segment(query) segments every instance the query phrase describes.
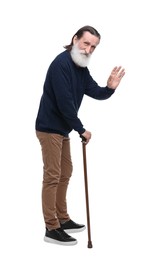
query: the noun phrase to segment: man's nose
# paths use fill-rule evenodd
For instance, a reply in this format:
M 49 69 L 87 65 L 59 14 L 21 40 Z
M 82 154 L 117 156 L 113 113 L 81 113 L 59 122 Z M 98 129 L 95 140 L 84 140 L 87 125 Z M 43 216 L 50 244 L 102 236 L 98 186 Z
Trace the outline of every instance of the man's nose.
M 91 52 L 91 46 L 87 46 L 85 49 L 85 53 L 88 54 L 92 53 Z

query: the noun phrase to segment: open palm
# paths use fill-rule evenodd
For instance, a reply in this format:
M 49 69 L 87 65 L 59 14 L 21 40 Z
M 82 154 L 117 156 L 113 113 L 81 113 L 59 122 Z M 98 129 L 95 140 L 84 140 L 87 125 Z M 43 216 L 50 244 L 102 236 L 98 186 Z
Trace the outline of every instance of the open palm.
M 111 73 L 107 81 L 107 86 L 112 89 L 116 89 L 118 86 L 121 80 L 125 74 L 125 70 L 120 66 L 118 67 L 114 67 L 114 68 Z

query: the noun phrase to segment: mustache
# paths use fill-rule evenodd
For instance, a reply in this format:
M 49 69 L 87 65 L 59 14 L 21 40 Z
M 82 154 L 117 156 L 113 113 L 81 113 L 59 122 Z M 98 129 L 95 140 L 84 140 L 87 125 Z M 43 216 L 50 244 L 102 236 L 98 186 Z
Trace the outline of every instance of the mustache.
M 80 53 L 81 54 L 87 57 L 90 57 L 92 55 L 87 53 L 83 50 L 81 50 Z

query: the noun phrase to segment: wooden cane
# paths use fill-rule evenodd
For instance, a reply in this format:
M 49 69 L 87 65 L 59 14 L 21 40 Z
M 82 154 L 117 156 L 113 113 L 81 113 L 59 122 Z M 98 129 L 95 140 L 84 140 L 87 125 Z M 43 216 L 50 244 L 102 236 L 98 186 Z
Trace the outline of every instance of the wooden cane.
M 87 218 L 87 222 L 88 238 L 88 243 L 87 247 L 90 248 L 94 247 L 92 246 L 91 235 L 90 220 L 89 205 L 89 201 L 88 186 L 87 168 L 86 152 L 86 141 L 85 143 L 86 139 L 82 136 L 79 136 L 82 138 L 82 142 L 83 158 L 84 174 L 85 190 L 86 207 Z

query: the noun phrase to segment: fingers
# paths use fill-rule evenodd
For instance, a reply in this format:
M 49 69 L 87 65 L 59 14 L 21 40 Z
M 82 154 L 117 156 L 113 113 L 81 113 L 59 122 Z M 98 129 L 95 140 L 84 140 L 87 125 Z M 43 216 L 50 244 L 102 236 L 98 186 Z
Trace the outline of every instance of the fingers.
M 116 76 L 120 78 L 122 78 L 125 74 L 125 69 L 120 66 L 119 67 L 115 66 L 117 67 L 114 67 L 111 73 L 111 76 Z
M 117 67 L 118 66 L 114 67 L 111 73 L 117 74 L 120 70 L 122 67 L 121 66 Z
M 118 66 L 114 67 L 112 71 L 111 70 L 111 75 L 113 75 L 117 74 L 117 73 L 120 69 L 122 67 L 116 67 Z
M 121 78 L 125 75 L 125 70 L 123 68 L 122 70 L 118 72 L 118 77 Z
M 90 140 L 91 138 L 91 132 L 90 132 L 86 130 L 82 135 L 85 139 L 84 143 L 85 142 L 86 145 Z

